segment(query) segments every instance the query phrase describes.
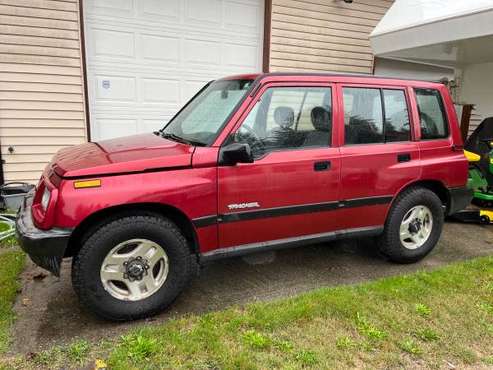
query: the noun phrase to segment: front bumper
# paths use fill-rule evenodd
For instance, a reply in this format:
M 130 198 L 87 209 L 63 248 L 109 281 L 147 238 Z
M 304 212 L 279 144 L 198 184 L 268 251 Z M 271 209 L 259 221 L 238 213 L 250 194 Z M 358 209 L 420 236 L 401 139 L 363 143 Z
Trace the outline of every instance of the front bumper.
M 33 224 L 31 209 L 33 194 L 29 193 L 23 201 L 16 220 L 16 230 L 19 243 L 21 247 L 30 257 L 35 264 L 51 272 L 56 276 L 60 276 L 60 267 L 72 230 L 70 229 L 59 229 L 55 228 L 48 230 L 40 230 Z
M 473 197 L 473 191 L 467 187 L 459 187 L 457 188 L 449 188 L 450 200 L 448 210 L 448 215 L 454 214 L 466 208 L 470 204 Z

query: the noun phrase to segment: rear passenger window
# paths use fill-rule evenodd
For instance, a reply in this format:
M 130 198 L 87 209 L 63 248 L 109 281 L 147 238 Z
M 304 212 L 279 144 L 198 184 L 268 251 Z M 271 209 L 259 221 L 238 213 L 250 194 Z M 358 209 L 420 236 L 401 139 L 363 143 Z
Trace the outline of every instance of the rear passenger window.
M 345 144 L 356 144 L 379 143 L 405 141 L 410 140 L 410 124 L 406 98 L 403 90 L 368 88 L 348 88 L 343 88 L 345 127 Z
M 421 136 L 422 139 L 434 139 L 445 138 L 449 135 L 447 122 L 444 108 L 440 93 L 438 90 L 430 89 L 415 89 L 419 114 L 420 118 Z
M 391 142 L 406 141 L 410 140 L 410 125 L 406 99 L 404 91 L 398 90 L 384 89 L 383 92 L 385 119 L 385 142 Z
M 381 100 L 380 90 L 371 88 L 354 88 L 343 88 L 344 109 L 345 131 L 346 144 L 354 144 L 377 143 L 384 142 L 383 127 L 383 112 Z

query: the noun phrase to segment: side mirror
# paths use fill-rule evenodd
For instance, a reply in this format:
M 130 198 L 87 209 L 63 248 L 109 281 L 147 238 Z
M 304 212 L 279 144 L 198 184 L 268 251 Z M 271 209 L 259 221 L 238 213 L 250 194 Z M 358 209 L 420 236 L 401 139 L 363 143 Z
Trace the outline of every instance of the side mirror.
M 219 164 L 222 165 L 232 166 L 238 163 L 253 163 L 254 161 L 253 155 L 251 149 L 249 145 L 245 143 L 232 143 L 221 148 L 219 155 Z

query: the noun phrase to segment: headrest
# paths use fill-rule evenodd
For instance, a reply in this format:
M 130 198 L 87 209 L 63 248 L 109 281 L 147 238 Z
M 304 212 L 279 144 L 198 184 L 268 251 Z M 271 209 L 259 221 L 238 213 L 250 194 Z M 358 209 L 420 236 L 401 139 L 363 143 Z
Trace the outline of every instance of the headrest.
M 294 123 L 294 111 L 291 107 L 281 106 L 280 106 L 275 109 L 274 114 L 274 119 L 277 125 L 278 125 L 283 128 L 290 128 Z
M 331 118 L 330 115 L 330 111 L 325 108 L 321 106 L 317 106 L 312 109 L 311 114 L 311 120 L 314 127 L 317 131 L 330 131 L 330 122 Z

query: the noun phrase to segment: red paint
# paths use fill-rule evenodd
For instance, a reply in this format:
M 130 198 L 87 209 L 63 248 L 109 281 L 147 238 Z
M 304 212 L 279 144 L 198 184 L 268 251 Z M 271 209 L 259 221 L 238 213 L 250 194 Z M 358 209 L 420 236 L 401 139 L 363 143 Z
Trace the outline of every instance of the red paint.
M 467 162 L 461 150 L 462 141 L 453 104 L 446 87 L 438 83 L 337 75 L 242 75 L 228 78 L 258 78 L 260 85 L 238 108 L 211 147 L 192 147 L 149 134 L 85 144 L 60 151 L 46 169 L 34 200 L 33 213 L 36 224 L 41 228 L 75 228 L 88 217 L 99 211 L 123 205 L 158 204 L 176 208 L 190 220 L 213 215 L 243 211 L 229 210 L 228 205 L 233 203 L 258 202 L 261 209 L 340 201 L 377 196 L 395 196 L 405 187 L 420 180 L 435 180 L 447 187 L 465 186 L 467 178 Z M 272 152 L 255 162 L 227 167 L 217 165 L 219 148 L 230 133 L 236 130 L 265 89 L 271 86 L 332 86 L 333 127 L 331 147 Z M 350 228 L 383 225 L 390 204 L 384 204 L 216 224 L 195 228 L 201 252 L 219 248 Z M 406 91 L 412 129 L 412 141 L 387 144 L 344 145 L 344 118 L 341 88 L 349 85 L 400 88 Z M 419 115 L 412 87 L 439 89 L 446 108 L 451 135 L 447 139 L 420 141 Z M 100 178 L 102 182 L 99 188 L 74 189 L 74 180 L 81 177 L 85 179 Z M 41 195 L 45 185 L 52 189 L 52 197 L 46 213 L 40 206 Z M 314 161 L 331 161 L 330 171 L 313 172 Z M 411 161 L 398 163 L 395 156 L 402 152 L 411 154 Z
M 106 175 L 124 172 L 136 172 L 161 168 L 190 166 L 194 147 L 164 139 L 151 133 L 101 141 L 96 143 L 88 143 L 61 150 L 55 155 L 53 162 L 59 168 L 57 172 L 60 176 L 74 178 L 83 176 L 104 174 Z

